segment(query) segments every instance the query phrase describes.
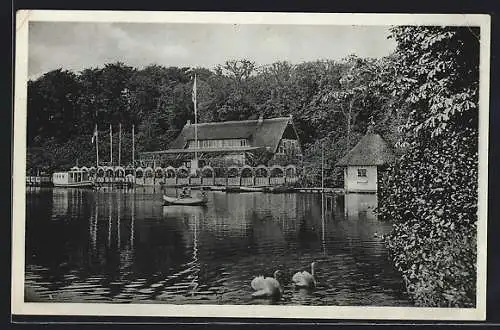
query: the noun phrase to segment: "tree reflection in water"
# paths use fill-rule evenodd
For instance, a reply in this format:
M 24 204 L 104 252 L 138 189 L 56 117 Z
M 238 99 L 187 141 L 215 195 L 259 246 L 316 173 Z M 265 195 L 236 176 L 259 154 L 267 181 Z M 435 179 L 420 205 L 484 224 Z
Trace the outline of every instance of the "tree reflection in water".
M 373 210 L 376 205 L 376 195 L 348 195 L 329 198 L 316 194 L 283 194 L 210 192 L 208 205 L 204 207 L 174 206 L 162 206 L 161 192 L 144 189 L 136 190 L 107 190 L 103 191 L 46 189 L 27 193 L 26 278 L 26 286 L 36 292 L 34 299 L 40 301 L 84 301 L 243 304 L 270 303 L 272 302 L 251 300 L 250 280 L 257 275 L 271 276 L 277 268 L 289 274 L 302 269 L 308 269 L 311 261 L 318 261 L 318 289 L 312 292 L 295 292 L 286 286 L 284 298 L 277 304 L 354 305 L 384 304 L 389 305 L 408 304 L 401 292 L 399 275 L 395 273 L 386 257 L 384 243 L 374 238 L 374 232 L 383 233 L 390 229 L 389 225 L 378 221 Z

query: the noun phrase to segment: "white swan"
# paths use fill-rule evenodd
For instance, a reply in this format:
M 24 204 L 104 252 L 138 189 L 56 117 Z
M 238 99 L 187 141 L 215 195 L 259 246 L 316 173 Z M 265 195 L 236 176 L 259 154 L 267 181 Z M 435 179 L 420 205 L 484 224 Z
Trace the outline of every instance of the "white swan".
M 267 298 L 272 297 L 279 298 L 283 294 L 283 290 L 280 283 L 278 278 L 281 274 L 280 270 L 274 271 L 274 277 L 270 277 L 258 276 L 254 278 L 251 282 L 251 287 L 256 291 L 252 295 L 253 298 Z
M 306 271 L 300 271 L 294 274 L 292 278 L 292 281 L 295 287 L 302 288 L 312 288 L 316 287 L 316 282 L 314 277 L 315 273 L 315 267 L 316 263 L 312 261 L 311 266 L 311 273 L 310 273 Z

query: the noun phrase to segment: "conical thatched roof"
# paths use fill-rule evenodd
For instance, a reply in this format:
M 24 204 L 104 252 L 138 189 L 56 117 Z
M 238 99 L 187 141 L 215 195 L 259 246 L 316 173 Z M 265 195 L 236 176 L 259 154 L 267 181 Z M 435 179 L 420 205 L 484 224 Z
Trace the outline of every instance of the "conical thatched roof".
M 351 165 L 356 166 L 383 165 L 392 162 L 394 159 L 394 154 L 388 145 L 382 137 L 375 133 L 367 133 L 358 143 L 355 147 L 350 150 L 341 160 L 337 162 L 336 166 L 347 166 Z

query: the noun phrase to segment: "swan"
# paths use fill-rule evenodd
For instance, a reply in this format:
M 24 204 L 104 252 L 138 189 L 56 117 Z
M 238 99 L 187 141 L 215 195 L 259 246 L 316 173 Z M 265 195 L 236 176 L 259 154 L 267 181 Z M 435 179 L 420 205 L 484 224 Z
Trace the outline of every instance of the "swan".
M 316 282 L 314 277 L 315 273 L 315 267 L 316 263 L 312 261 L 311 266 L 311 273 L 310 273 L 306 271 L 300 271 L 294 274 L 292 278 L 292 281 L 295 287 L 302 288 L 312 288 L 316 287 Z
M 251 282 L 251 287 L 256 291 L 252 295 L 253 298 L 265 298 L 274 297 L 279 298 L 283 294 L 283 290 L 280 283 L 278 278 L 281 274 L 281 270 L 276 270 L 274 273 L 274 277 L 270 277 L 258 276 L 254 278 Z

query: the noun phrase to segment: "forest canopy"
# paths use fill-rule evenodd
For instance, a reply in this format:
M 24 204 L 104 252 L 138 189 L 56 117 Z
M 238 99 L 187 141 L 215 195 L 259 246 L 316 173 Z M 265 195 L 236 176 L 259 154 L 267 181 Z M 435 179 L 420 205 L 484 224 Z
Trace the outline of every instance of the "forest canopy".
M 168 67 L 152 65 L 139 69 L 120 63 L 110 63 L 101 68 L 89 68 L 77 73 L 62 69 L 54 70 L 28 83 L 28 169 L 40 168 L 48 171 L 68 168 L 77 164 L 90 166 L 95 164 L 94 146 L 90 142 L 96 122 L 101 133 L 99 149 L 105 161 L 109 156 L 109 125 L 113 127 L 113 140 L 117 142 L 118 126 L 122 124 L 122 165 L 131 163 L 131 126 L 135 125 L 137 151 L 164 150 L 188 120 L 194 121 L 194 109 L 191 97 L 194 74 L 197 78 L 198 122 L 253 119 L 261 115 L 267 118 L 292 115 L 305 151 L 306 164 L 318 165 L 321 144 L 332 147 L 325 148 L 326 167 L 334 167 L 335 162 L 365 133 L 369 119 L 373 119 L 382 132 L 390 138 L 397 134 L 394 124 L 393 108 L 389 101 L 391 95 L 387 87 L 389 75 L 383 71 L 392 66 L 392 58 L 376 59 L 362 59 L 353 55 L 341 61 L 317 61 L 294 64 L 284 61 L 262 66 L 247 60 L 229 60 L 213 69 Z M 113 158 L 117 160 L 118 149 L 115 145 Z

